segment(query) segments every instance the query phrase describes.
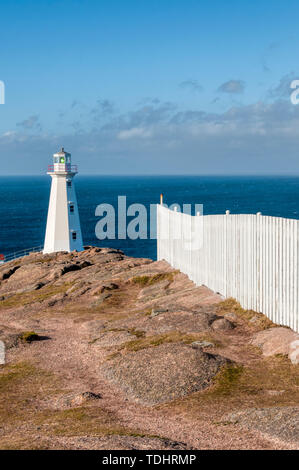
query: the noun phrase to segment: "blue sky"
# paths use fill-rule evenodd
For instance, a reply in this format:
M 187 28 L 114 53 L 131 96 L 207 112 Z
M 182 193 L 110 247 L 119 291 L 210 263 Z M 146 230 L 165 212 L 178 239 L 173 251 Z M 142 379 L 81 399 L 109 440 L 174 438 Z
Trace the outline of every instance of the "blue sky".
M 71 151 L 83 174 L 268 174 L 299 174 L 299 107 L 290 103 L 290 81 L 299 78 L 298 54 L 299 38 L 299 3 L 291 0 L 229 1 L 171 0 L 34 0 L 0 0 L 0 78 L 5 84 L 5 104 L 0 106 L 0 174 L 42 174 L 56 149 L 62 145 Z

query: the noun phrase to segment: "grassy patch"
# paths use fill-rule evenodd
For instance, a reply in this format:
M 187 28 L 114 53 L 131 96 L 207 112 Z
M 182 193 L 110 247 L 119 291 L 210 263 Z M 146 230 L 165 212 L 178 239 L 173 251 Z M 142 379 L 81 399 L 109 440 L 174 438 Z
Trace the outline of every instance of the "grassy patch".
M 78 322 L 89 320 L 93 318 L 100 318 L 110 323 L 129 317 L 130 317 L 136 308 L 135 304 L 137 292 L 137 289 L 132 289 L 121 288 L 110 291 L 110 296 L 98 305 L 94 304 L 87 306 L 82 305 L 78 309 L 78 306 L 74 307 L 73 305 L 67 306 L 63 310 L 72 316 L 76 316 Z
M 147 316 L 151 316 L 152 312 L 152 309 L 149 309 L 143 313 L 145 314 L 143 315 Z
M 249 322 L 255 317 L 255 321 L 251 323 L 253 327 L 257 327 L 257 328 L 262 330 L 267 329 L 271 327 L 277 326 L 269 319 L 265 315 L 261 313 L 256 312 L 252 310 L 246 310 L 241 307 L 240 303 L 233 298 L 229 298 L 221 302 L 217 305 L 218 313 L 223 314 L 231 312 L 239 316 L 243 319 Z
M 31 263 L 35 264 L 42 263 L 48 263 L 55 260 L 55 258 L 53 257 L 41 256 L 43 257 L 38 258 L 34 260 L 31 260 Z
M 9 427 L 15 424 L 31 420 L 34 409 L 32 405 L 35 400 L 43 397 L 45 393 L 49 396 L 56 391 L 58 383 L 54 375 L 37 368 L 32 364 L 25 362 L 21 362 L 11 365 L 6 365 L 0 369 L 0 424 L 5 427 Z
M 132 335 L 134 335 L 138 338 L 141 338 L 145 336 L 145 331 L 141 330 L 137 330 L 134 328 L 128 328 L 130 329 L 122 328 L 111 328 L 106 330 L 109 332 L 127 332 Z
M 21 333 L 19 337 L 20 340 L 27 343 L 30 343 L 34 341 L 38 341 L 40 337 L 39 336 L 38 334 L 33 331 L 28 331 Z
M 173 271 L 175 272 L 165 273 L 158 273 L 150 276 L 146 275 L 133 277 L 131 280 L 132 283 L 137 285 L 141 287 L 151 286 L 152 285 L 165 280 L 173 281 L 174 277 L 179 271 Z
M 21 381 L 29 379 L 31 380 L 33 376 L 36 379 L 42 379 L 50 376 L 51 374 L 36 368 L 35 366 L 29 363 L 25 362 L 18 362 L 20 363 L 5 365 L 0 371 L 0 390 L 1 394 L 5 393 L 10 391 L 10 386 L 14 386 L 13 387 L 16 393 Z M 23 394 L 26 396 L 26 393 Z
M 229 395 L 238 387 L 239 381 L 243 372 L 243 366 L 239 365 L 230 364 L 223 367 L 216 377 L 213 390 L 211 393 L 218 396 L 225 396 Z
M 138 338 L 142 338 L 145 337 L 145 331 L 141 330 L 137 330 L 134 328 L 132 328 L 127 330 L 129 334 L 134 335 Z
M 95 307 L 96 310 L 100 312 L 106 309 L 112 309 L 119 308 L 119 307 L 127 305 L 131 300 L 129 292 L 120 289 L 112 291 L 109 291 L 110 296 L 104 299 L 102 303 Z
M 212 386 L 205 390 L 191 395 L 166 406 L 176 412 L 183 412 L 193 417 L 197 415 L 207 414 L 217 420 L 221 420 L 224 413 L 251 408 L 255 408 L 285 406 L 297 406 L 299 401 L 299 365 L 292 365 L 290 361 L 285 357 L 270 357 L 257 359 L 247 366 L 235 365 L 231 364 L 223 367 L 215 377 Z M 281 392 L 275 395 L 270 392 L 274 391 Z
M 122 350 L 130 352 L 135 352 L 140 350 L 158 346 L 162 344 L 169 343 L 173 343 L 182 342 L 186 344 L 190 344 L 195 341 L 205 340 L 206 341 L 213 342 L 217 347 L 221 346 L 219 342 L 215 341 L 213 337 L 209 335 L 202 333 L 187 333 L 176 331 L 171 331 L 166 333 L 157 335 L 149 336 L 146 337 L 143 333 L 139 337 L 136 335 L 138 339 L 127 342 L 120 346 L 119 351 Z
M 121 332 L 128 331 L 124 328 L 110 328 L 106 330 L 109 332 Z
M 2 308 L 6 309 L 14 307 L 24 306 L 29 305 L 36 302 L 42 302 L 53 296 L 61 293 L 65 293 L 74 283 L 66 283 L 56 286 L 45 286 L 38 290 L 34 291 L 27 292 L 14 294 L 14 295 L 0 302 L 0 309 Z
M 121 425 L 114 413 L 103 409 L 99 407 L 86 407 L 88 406 L 58 411 L 47 411 L 40 414 L 39 421 L 41 426 L 46 426 L 55 436 L 67 436 L 90 435 L 100 436 L 107 435 L 133 435 L 135 436 L 139 434 L 136 430 L 132 430 Z
M 2 431 L 0 438 L 0 449 L 29 449 L 48 448 L 52 436 L 77 436 L 86 435 L 90 436 L 117 435 L 140 437 L 148 437 L 147 434 L 141 433 L 136 429 L 127 427 L 121 423 L 114 412 L 101 408 L 98 404 L 91 403 L 85 406 L 63 410 L 47 409 L 39 406 L 40 401 L 60 397 L 64 392 L 61 388 L 60 380 L 54 375 L 38 368 L 28 362 L 21 362 L 16 364 L 6 365 L 0 368 L 0 426 Z M 22 423 L 26 423 L 26 429 L 19 429 Z
M 252 406 L 277 406 L 277 404 L 289 403 L 294 404 L 299 398 L 299 366 L 292 365 L 288 358 L 283 356 L 277 356 L 255 361 L 251 366 L 245 367 L 238 365 L 230 365 L 222 369 L 215 379 L 214 387 L 207 393 L 207 397 L 212 398 L 226 396 L 226 399 L 230 398 L 231 400 L 250 401 Z M 270 390 L 284 391 L 282 395 L 274 397 L 266 393 Z

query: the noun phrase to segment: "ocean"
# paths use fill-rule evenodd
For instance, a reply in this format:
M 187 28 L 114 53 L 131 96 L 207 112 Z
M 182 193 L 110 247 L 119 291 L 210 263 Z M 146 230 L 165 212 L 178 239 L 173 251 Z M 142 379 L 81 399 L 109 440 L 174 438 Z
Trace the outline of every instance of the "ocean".
M 156 258 L 156 243 L 155 239 L 137 240 L 124 239 L 106 240 L 97 240 L 95 233 L 95 227 L 99 217 L 94 216 L 97 205 L 104 203 L 112 204 L 117 211 L 118 196 L 127 196 L 127 206 L 134 203 L 142 203 L 149 209 L 150 204 L 159 203 L 160 193 L 164 193 L 164 202 L 169 205 L 174 203 L 183 204 L 203 204 L 203 214 L 218 214 L 229 210 L 233 213 L 255 213 L 260 211 L 265 215 L 299 219 L 299 177 L 250 177 L 178 176 L 83 176 L 77 175 L 75 180 L 84 244 L 115 247 L 123 250 L 128 256 Z M 51 179 L 47 175 L 27 177 L 0 177 L 0 252 L 6 255 L 12 252 L 42 245 L 44 240 Z

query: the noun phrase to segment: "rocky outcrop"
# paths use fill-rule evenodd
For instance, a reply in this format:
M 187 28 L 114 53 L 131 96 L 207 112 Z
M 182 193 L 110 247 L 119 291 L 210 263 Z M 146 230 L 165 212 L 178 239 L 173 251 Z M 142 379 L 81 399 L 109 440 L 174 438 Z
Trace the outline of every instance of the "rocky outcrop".
M 257 430 L 270 437 L 271 438 L 279 438 L 284 440 L 285 442 L 297 444 L 299 441 L 299 407 L 273 407 L 269 408 L 262 408 L 250 409 L 233 413 L 224 418 L 225 422 L 230 422 L 241 425 L 244 428 Z
M 21 267 L 17 265 L 17 266 L 10 267 L 9 269 L 5 269 L 1 272 L 0 277 L 0 281 L 7 279 L 8 279 Z
M 184 344 L 181 343 L 177 344 L 165 344 L 152 348 L 142 350 L 108 361 L 101 369 L 109 379 L 115 383 L 127 394 L 139 402 L 150 405 L 166 402 L 176 399 L 203 389 L 207 388 L 221 367 L 229 362 L 223 357 L 206 353 L 200 348 L 195 348 Z
M 275 405 L 286 413 L 280 416 L 290 417 L 283 432 L 277 434 L 281 448 L 288 448 L 283 436 L 290 435 L 293 440 L 297 439 L 290 426 L 298 425 L 292 416 L 299 401 L 296 334 L 285 328 L 260 329 L 274 326 L 260 314 L 241 310 L 232 302 L 227 302 L 204 286 L 197 287 L 184 275 L 162 261 L 128 257 L 118 249 L 89 247 L 81 253 L 56 253 L 49 255 L 35 253 L 0 267 L 0 340 L 5 342 L 7 364 L 0 366 L 0 411 L 1 417 L 0 448 L 27 448 L 118 449 L 273 448 L 277 445 L 258 434 L 258 427 L 243 427 L 243 418 L 220 423 L 225 412 L 240 413 L 246 409 L 260 409 L 261 401 L 267 410 Z M 258 345 L 264 350 L 265 356 L 254 346 Z M 255 316 L 259 321 L 250 321 Z
M 251 342 L 255 346 L 260 347 L 264 356 L 273 356 L 279 354 L 287 355 L 293 364 L 299 364 L 299 335 L 290 329 L 285 327 L 275 327 L 267 330 L 258 332 L 254 337 Z
M 234 328 L 234 324 L 229 320 L 226 318 L 219 318 L 212 322 L 212 328 L 213 330 L 217 330 L 228 331 L 233 329 Z
M 67 273 L 75 271 L 79 271 L 89 266 L 91 266 L 91 264 L 90 262 L 85 260 L 86 261 L 81 262 L 71 263 L 67 264 L 63 267 L 62 267 L 60 272 L 61 276 L 65 275 Z
M 78 407 L 91 401 L 98 400 L 99 400 L 103 397 L 99 394 L 98 394 L 88 391 L 84 391 L 86 392 L 76 393 L 72 393 L 65 395 L 64 395 L 53 401 L 53 408 L 58 409 L 62 409 Z

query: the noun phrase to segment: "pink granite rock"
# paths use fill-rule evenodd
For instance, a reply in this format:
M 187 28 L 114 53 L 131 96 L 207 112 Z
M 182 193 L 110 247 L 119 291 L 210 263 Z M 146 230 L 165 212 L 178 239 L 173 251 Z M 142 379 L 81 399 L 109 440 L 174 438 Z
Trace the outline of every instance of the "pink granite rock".
M 219 330 L 228 331 L 233 329 L 234 327 L 233 323 L 227 319 L 225 318 L 217 318 L 212 324 L 212 329 L 215 330 Z
M 276 354 L 283 354 L 288 355 L 293 364 L 299 364 L 299 335 L 292 330 L 288 328 L 284 327 L 275 327 L 269 329 L 258 332 L 254 337 L 251 342 L 255 346 L 260 347 L 264 356 L 272 356 Z

